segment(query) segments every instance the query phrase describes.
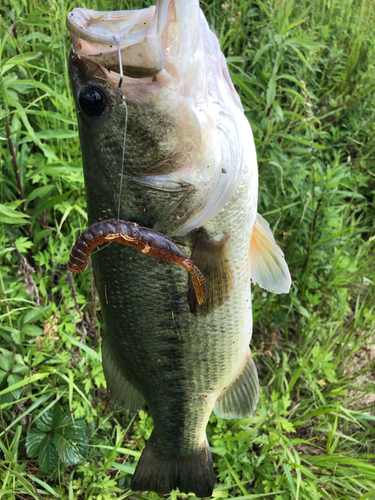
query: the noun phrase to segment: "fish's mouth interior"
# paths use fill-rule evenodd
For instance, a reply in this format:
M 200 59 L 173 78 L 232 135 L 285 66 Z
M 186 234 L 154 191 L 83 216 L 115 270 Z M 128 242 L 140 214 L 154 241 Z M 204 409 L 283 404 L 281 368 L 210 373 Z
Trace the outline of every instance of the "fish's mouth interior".
M 92 60 L 110 70 L 119 72 L 119 61 L 117 49 L 117 43 L 119 44 L 124 75 L 135 78 L 150 77 L 157 75 L 163 68 L 164 58 L 162 48 L 153 34 L 155 26 L 155 5 L 146 9 L 126 11 L 101 12 L 80 8 L 76 8 L 67 15 L 67 26 L 71 34 L 73 52 L 81 58 Z

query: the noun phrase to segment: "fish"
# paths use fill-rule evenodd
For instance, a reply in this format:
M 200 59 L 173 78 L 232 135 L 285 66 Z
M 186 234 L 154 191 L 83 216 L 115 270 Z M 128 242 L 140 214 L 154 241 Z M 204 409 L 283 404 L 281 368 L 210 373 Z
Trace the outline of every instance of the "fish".
M 69 62 L 70 81 L 76 108 L 83 164 L 89 224 L 119 220 L 161 233 L 187 255 L 204 276 L 206 284 L 205 300 L 199 302 L 190 276 L 183 267 L 125 245 L 109 244 L 91 255 L 95 282 L 103 315 L 102 364 L 111 400 L 125 409 L 136 410 L 146 404 L 155 424 L 137 465 L 131 484 L 132 491 L 152 491 L 164 495 L 176 489 L 202 498 L 212 495 L 214 484 L 213 461 L 206 435 L 206 426 L 212 410 L 220 417 L 228 419 L 249 417 L 256 410 L 260 389 L 256 366 L 249 346 L 252 332 L 251 282 L 273 293 L 288 293 L 292 280 L 285 259 L 266 220 L 257 213 L 258 179 L 256 152 L 252 131 L 233 83 L 216 35 L 211 31 L 197 0 L 158 0 L 156 5 L 141 10 L 105 12 L 76 8 L 66 16 L 72 44 Z

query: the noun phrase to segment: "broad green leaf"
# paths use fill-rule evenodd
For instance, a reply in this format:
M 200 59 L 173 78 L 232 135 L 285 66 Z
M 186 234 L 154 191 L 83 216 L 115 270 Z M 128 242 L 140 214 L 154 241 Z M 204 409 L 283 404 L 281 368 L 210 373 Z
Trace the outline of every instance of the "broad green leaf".
M 7 373 L 2 370 L 0 370 L 0 385 L 7 376 Z
M 22 413 L 9 424 L 0 434 L 0 438 L 27 415 L 28 414 L 30 414 L 33 410 L 41 405 L 48 399 L 52 396 L 48 393 L 41 396 Z M 0 442 L 1 444 L 1 439 Z
M 23 379 L 20 375 L 11 373 L 8 377 L 7 382 L 8 380 L 8 388 L 12 395 L 14 399 L 18 399 L 20 396 L 22 392 L 22 387 L 19 387 L 19 383 L 23 381 Z
M 11 207 L 6 205 L 0 205 L 0 213 L 11 218 L 18 218 L 21 216 L 25 216 L 25 214 L 23 214 Z
M 38 455 L 41 448 L 46 445 L 47 439 L 46 433 L 39 429 L 34 428 L 29 431 L 26 438 L 26 450 L 28 455 L 32 458 Z
M 24 220 L 30 217 L 30 216 L 12 208 L 9 206 L 2 204 L 0 204 L 0 223 L 11 224 L 24 224 L 28 221 Z
M 76 464 L 80 462 L 86 457 L 88 449 L 87 426 L 86 422 L 82 420 L 73 421 L 71 416 L 67 417 L 62 414 L 60 405 L 56 404 L 47 410 L 40 418 L 36 420 L 37 429 L 33 429 L 29 434 L 27 445 L 28 452 L 30 456 L 35 456 L 38 452 L 39 456 L 39 465 L 44 472 L 48 472 L 54 469 L 57 465 L 58 461 L 58 457 L 67 465 Z
M 7 332 L 12 333 L 10 334 L 15 334 L 19 332 L 19 330 L 15 328 L 10 327 L 5 325 L 0 325 L 0 331 Z M 28 302 L 27 299 L 21 299 L 20 297 L 19 301 L 23 301 Z M 16 301 L 16 298 L 15 298 L 12 300 Z M 30 303 L 32 303 L 31 300 Z
M 33 321 L 36 321 L 41 318 L 45 316 L 46 311 L 47 311 L 52 307 L 50 306 L 39 306 L 41 307 L 36 307 L 28 311 L 25 315 L 23 321 L 23 325 L 24 325 Z
M 51 184 L 47 184 L 49 185 L 42 186 L 35 189 L 31 192 L 27 199 L 26 204 L 27 205 L 33 200 L 37 198 L 41 198 L 49 193 L 54 189 L 55 189 L 55 185 Z
M 14 343 L 18 345 L 20 345 L 22 342 L 22 335 L 20 331 L 16 331 L 11 334 L 11 337 Z
M 54 409 L 59 405 L 55 405 L 48 410 L 40 417 L 35 421 L 35 423 L 38 429 L 46 433 L 50 431 L 52 428 Z
M 0 357 L 0 369 L 4 370 L 6 372 L 11 372 L 14 363 L 12 358 L 3 354 L 1 354 Z
M 61 408 L 59 404 L 56 404 L 53 409 L 52 426 L 52 431 L 57 432 L 60 427 L 60 426 L 64 425 L 65 419 L 65 417 L 62 412 Z
M 71 417 L 69 417 L 67 423 L 63 422 L 55 431 L 54 437 L 54 441 L 61 460 L 67 465 L 71 465 L 79 463 L 86 457 L 88 449 L 87 426 L 86 422 L 83 420 L 76 420 L 73 424 Z
M 13 367 L 12 372 L 13 374 L 26 375 L 24 374 L 30 373 L 31 370 L 27 365 L 17 364 Z
M 17 199 L 19 200 L 15 200 L 6 204 L 6 207 L 13 209 L 15 209 L 19 207 L 24 201 L 25 200 L 21 200 Z
M 19 218 L 11 217 L 13 218 L 1 214 L 1 206 L 0 209 L 0 223 L 9 224 L 17 224 L 22 225 L 20 224 L 25 224 L 29 221 L 25 220 L 28 217 L 30 217 L 26 214 L 19 214 L 20 216 Z
M 47 440 L 43 444 L 40 449 L 38 460 L 39 465 L 43 472 L 47 473 L 53 470 L 57 467 L 59 457 L 54 443 L 52 437 L 48 436 Z
M 22 328 L 22 333 L 25 335 L 34 337 L 43 335 L 43 330 L 39 327 L 35 325 L 29 324 L 24 324 L 24 326 Z

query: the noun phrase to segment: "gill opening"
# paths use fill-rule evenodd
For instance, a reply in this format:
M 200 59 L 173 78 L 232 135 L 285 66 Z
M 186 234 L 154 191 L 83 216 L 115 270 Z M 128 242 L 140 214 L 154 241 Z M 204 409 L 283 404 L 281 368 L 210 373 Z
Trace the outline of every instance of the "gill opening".
M 120 77 L 118 86 L 118 90 L 121 100 L 121 102 L 125 108 L 125 121 L 124 130 L 123 149 L 121 169 L 120 182 L 119 197 L 118 208 L 117 219 L 120 219 L 120 214 L 122 193 L 123 177 L 125 164 L 126 144 L 127 127 L 128 117 L 128 109 L 125 96 L 123 93 L 121 88 L 123 79 L 123 72 L 122 59 L 119 41 L 115 36 L 114 39 L 117 46 L 119 65 L 119 69 Z

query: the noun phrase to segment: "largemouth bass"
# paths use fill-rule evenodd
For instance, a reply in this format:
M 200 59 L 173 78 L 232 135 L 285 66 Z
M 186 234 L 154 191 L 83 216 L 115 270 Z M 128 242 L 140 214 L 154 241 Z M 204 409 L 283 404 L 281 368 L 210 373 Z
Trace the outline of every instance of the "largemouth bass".
M 216 37 L 210 30 L 197 0 L 159 0 L 155 7 L 135 11 L 101 12 L 75 8 L 68 16 L 67 25 L 71 35 L 70 76 L 77 112 L 90 224 L 115 219 L 131 222 L 164 234 L 186 254 L 203 274 L 207 283 L 207 297 L 203 304 L 198 303 L 191 280 L 185 270 L 171 262 L 158 260 L 127 246 L 112 244 L 91 256 L 105 327 L 102 346 L 103 367 L 111 400 L 128 409 L 138 409 L 146 402 L 154 422 L 154 429 L 138 463 L 131 489 L 165 494 L 176 488 L 185 493 L 193 492 L 199 497 L 211 496 L 214 484 L 212 459 L 206 436 L 206 427 L 211 411 L 224 418 L 242 418 L 253 414 L 258 401 L 259 385 L 256 368 L 249 346 L 252 330 L 250 281 L 274 293 L 288 293 L 291 281 L 287 265 L 266 221 L 257 214 L 258 179 L 256 153 L 251 129 L 230 78 L 227 66 Z

